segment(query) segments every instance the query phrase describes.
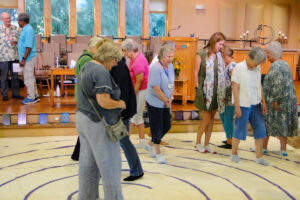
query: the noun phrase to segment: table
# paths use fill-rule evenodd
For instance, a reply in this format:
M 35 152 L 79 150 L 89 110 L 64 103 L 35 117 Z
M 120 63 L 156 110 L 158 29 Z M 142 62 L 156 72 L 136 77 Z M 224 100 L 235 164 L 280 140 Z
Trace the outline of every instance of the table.
M 54 68 L 52 68 L 51 71 L 51 90 L 50 94 L 51 106 L 54 106 L 54 76 L 59 75 L 61 76 L 61 94 L 64 94 L 64 76 L 67 75 L 75 75 L 75 71 L 74 67 L 73 69 Z
M 175 79 L 174 82 L 174 98 L 175 100 L 180 99 L 182 100 L 182 105 L 186 105 L 187 101 L 187 89 L 188 89 L 187 87 L 188 83 L 187 79 Z

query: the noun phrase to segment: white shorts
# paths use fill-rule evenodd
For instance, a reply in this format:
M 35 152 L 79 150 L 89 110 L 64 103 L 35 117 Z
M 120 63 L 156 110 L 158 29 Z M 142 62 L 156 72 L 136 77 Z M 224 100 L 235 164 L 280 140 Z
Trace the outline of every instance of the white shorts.
M 130 122 L 136 125 L 140 125 L 140 124 L 144 123 L 143 115 L 144 107 L 145 109 L 145 104 L 147 89 L 143 90 L 141 90 L 137 93 L 136 97 L 137 105 L 137 112 L 130 120 Z

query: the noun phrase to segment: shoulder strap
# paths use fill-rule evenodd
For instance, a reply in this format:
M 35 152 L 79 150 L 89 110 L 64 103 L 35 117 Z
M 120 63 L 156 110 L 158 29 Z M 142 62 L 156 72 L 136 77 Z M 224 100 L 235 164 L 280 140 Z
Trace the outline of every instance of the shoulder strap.
M 99 120 L 101 121 L 102 118 L 100 114 L 96 108 L 92 101 L 88 96 L 83 83 L 84 83 L 83 81 L 84 69 L 84 67 L 81 71 L 80 79 L 80 83 L 83 90 L 83 92 L 88 99 L 89 102 L 92 107 L 96 113 L 98 117 Z

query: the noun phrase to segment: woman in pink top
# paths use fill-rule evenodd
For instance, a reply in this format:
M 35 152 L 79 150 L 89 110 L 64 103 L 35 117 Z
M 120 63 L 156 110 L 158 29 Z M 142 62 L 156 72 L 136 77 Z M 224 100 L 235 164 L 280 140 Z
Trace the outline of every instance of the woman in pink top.
M 135 92 L 137 101 L 137 112 L 130 121 L 130 125 L 129 134 L 135 124 L 137 126 L 139 135 L 140 143 L 138 146 L 142 148 L 144 147 L 146 143 L 144 131 L 144 126 L 143 113 L 145 105 L 146 92 L 148 81 L 149 71 L 149 67 L 148 62 L 144 55 L 138 51 L 138 44 L 134 40 L 130 39 L 126 39 L 126 40 L 122 42 L 122 49 L 126 57 L 130 59 L 129 69 Z

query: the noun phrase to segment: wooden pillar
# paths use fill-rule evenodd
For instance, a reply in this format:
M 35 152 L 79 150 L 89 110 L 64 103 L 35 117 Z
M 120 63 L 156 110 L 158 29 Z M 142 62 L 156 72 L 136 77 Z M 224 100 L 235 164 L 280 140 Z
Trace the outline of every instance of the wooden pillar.
M 48 40 L 51 34 L 51 0 L 43 0 L 44 8 L 44 37 L 46 37 L 44 41 L 48 42 L 50 40 Z
M 101 35 L 101 0 L 94 0 L 94 36 L 98 36 Z
M 120 38 L 125 38 L 125 30 L 126 26 L 125 21 L 126 16 L 125 13 L 126 9 L 126 5 L 124 4 L 126 4 L 125 0 L 119 0 L 119 19 L 118 36 Z
M 74 43 L 75 41 L 75 39 L 71 37 L 77 37 L 76 36 L 77 32 L 76 23 L 76 0 L 69 0 L 69 35 L 71 38 L 70 39 L 70 43 Z
M 149 0 L 143 0 L 143 16 L 142 31 L 142 38 L 149 38 L 149 8 L 150 4 Z
M 18 0 L 18 13 L 26 12 L 25 11 L 25 0 Z
M 166 35 L 167 37 L 168 32 L 172 27 L 172 19 L 171 21 L 172 17 L 172 0 L 167 0 L 167 16 L 166 31 Z

